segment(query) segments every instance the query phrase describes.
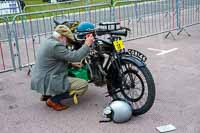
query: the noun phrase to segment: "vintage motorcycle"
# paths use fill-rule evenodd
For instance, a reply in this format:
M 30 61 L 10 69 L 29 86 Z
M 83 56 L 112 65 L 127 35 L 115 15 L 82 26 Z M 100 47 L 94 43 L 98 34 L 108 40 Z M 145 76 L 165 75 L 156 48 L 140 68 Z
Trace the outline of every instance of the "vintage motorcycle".
M 125 27 L 120 27 L 120 23 L 114 22 L 104 22 L 99 24 L 100 28 L 96 28 L 83 31 L 79 31 L 77 30 L 73 31 L 76 39 L 76 44 L 82 44 L 82 41 L 84 41 L 86 35 L 91 34 L 95 37 L 95 42 L 92 46 L 88 55 L 83 61 L 84 67 L 82 68 L 72 68 L 68 71 L 71 76 L 79 77 L 77 73 L 85 71 L 87 75 L 87 78 L 85 78 L 89 83 L 93 83 L 97 86 L 107 85 L 107 91 L 106 96 L 110 96 L 114 99 L 121 99 L 125 100 L 131 104 L 133 109 L 133 115 L 140 115 L 146 113 L 152 106 L 154 102 L 156 93 L 154 81 L 151 73 L 144 62 L 148 59 L 145 55 L 138 51 L 133 49 L 126 49 L 121 36 L 127 36 L 129 29 Z M 73 21 L 65 21 L 65 24 L 69 27 L 73 25 Z M 64 24 L 61 22 L 55 21 L 59 24 Z

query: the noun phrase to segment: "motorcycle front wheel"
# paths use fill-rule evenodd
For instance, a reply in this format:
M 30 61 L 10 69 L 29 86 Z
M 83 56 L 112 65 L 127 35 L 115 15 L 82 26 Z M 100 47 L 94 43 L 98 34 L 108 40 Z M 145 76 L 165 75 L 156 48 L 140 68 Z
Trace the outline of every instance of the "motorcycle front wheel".
M 129 61 L 125 60 L 121 62 L 121 72 L 116 72 L 116 70 L 112 71 L 112 75 L 110 80 L 107 81 L 107 87 L 109 95 L 114 99 L 122 99 L 127 101 L 132 105 L 133 111 L 133 115 L 138 116 L 136 115 L 141 115 L 149 111 L 153 104 L 155 99 L 155 92 L 156 94 L 155 88 L 155 84 L 151 73 L 147 67 L 145 66 L 140 67 L 131 61 Z M 116 73 L 122 73 L 122 74 L 115 76 L 113 75 L 113 71 L 116 75 Z

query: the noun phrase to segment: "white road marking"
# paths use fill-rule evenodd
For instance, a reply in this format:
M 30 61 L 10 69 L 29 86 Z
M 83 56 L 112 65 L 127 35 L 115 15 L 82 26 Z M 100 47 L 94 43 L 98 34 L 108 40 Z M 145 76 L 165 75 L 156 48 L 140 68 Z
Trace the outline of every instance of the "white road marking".
M 175 51 L 179 49 L 177 48 L 175 48 L 167 50 L 156 49 L 152 48 L 148 48 L 148 50 L 160 52 L 159 53 L 155 55 L 162 55 Z
M 162 52 L 166 50 L 155 49 L 153 48 L 148 48 L 148 50 L 157 51 Z

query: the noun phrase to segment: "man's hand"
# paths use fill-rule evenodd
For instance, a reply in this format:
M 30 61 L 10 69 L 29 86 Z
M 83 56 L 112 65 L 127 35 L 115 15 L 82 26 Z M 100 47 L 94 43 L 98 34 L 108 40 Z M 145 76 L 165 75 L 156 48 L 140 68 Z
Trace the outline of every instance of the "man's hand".
M 95 39 L 94 41 L 94 38 L 92 34 L 87 34 L 89 35 L 86 35 L 85 45 L 90 46 L 94 43 Z
M 80 68 L 84 65 L 80 62 L 74 62 L 70 64 L 74 67 Z

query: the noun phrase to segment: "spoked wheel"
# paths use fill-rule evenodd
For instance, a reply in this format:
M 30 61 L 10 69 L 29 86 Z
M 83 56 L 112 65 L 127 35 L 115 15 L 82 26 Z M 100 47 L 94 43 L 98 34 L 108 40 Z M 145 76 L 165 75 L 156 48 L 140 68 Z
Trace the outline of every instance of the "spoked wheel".
M 133 111 L 133 115 L 140 115 L 146 113 L 152 106 L 154 102 L 155 96 L 155 86 L 154 81 L 150 72 L 146 66 L 140 67 L 136 66 L 135 64 L 130 61 L 123 61 L 121 69 L 122 74 L 123 73 L 121 77 L 118 77 L 119 80 L 117 82 L 121 81 L 120 88 L 118 84 L 116 87 L 116 80 L 109 80 L 109 82 L 107 84 L 108 91 L 113 99 L 123 99 L 127 101 L 132 105 Z M 113 90 L 118 90 L 119 91 L 114 92 Z M 113 91 L 109 91 L 110 90 L 112 90 Z
M 122 81 L 122 86 L 121 93 L 123 94 L 124 98 L 125 98 L 129 101 L 133 102 L 137 102 L 138 101 L 143 97 L 145 89 L 144 83 L 141 77 L 138 73 L 137 71 L 133 70 L 126 70 L 124 73 L 124 77 L 122 79 L 123 83 Z

